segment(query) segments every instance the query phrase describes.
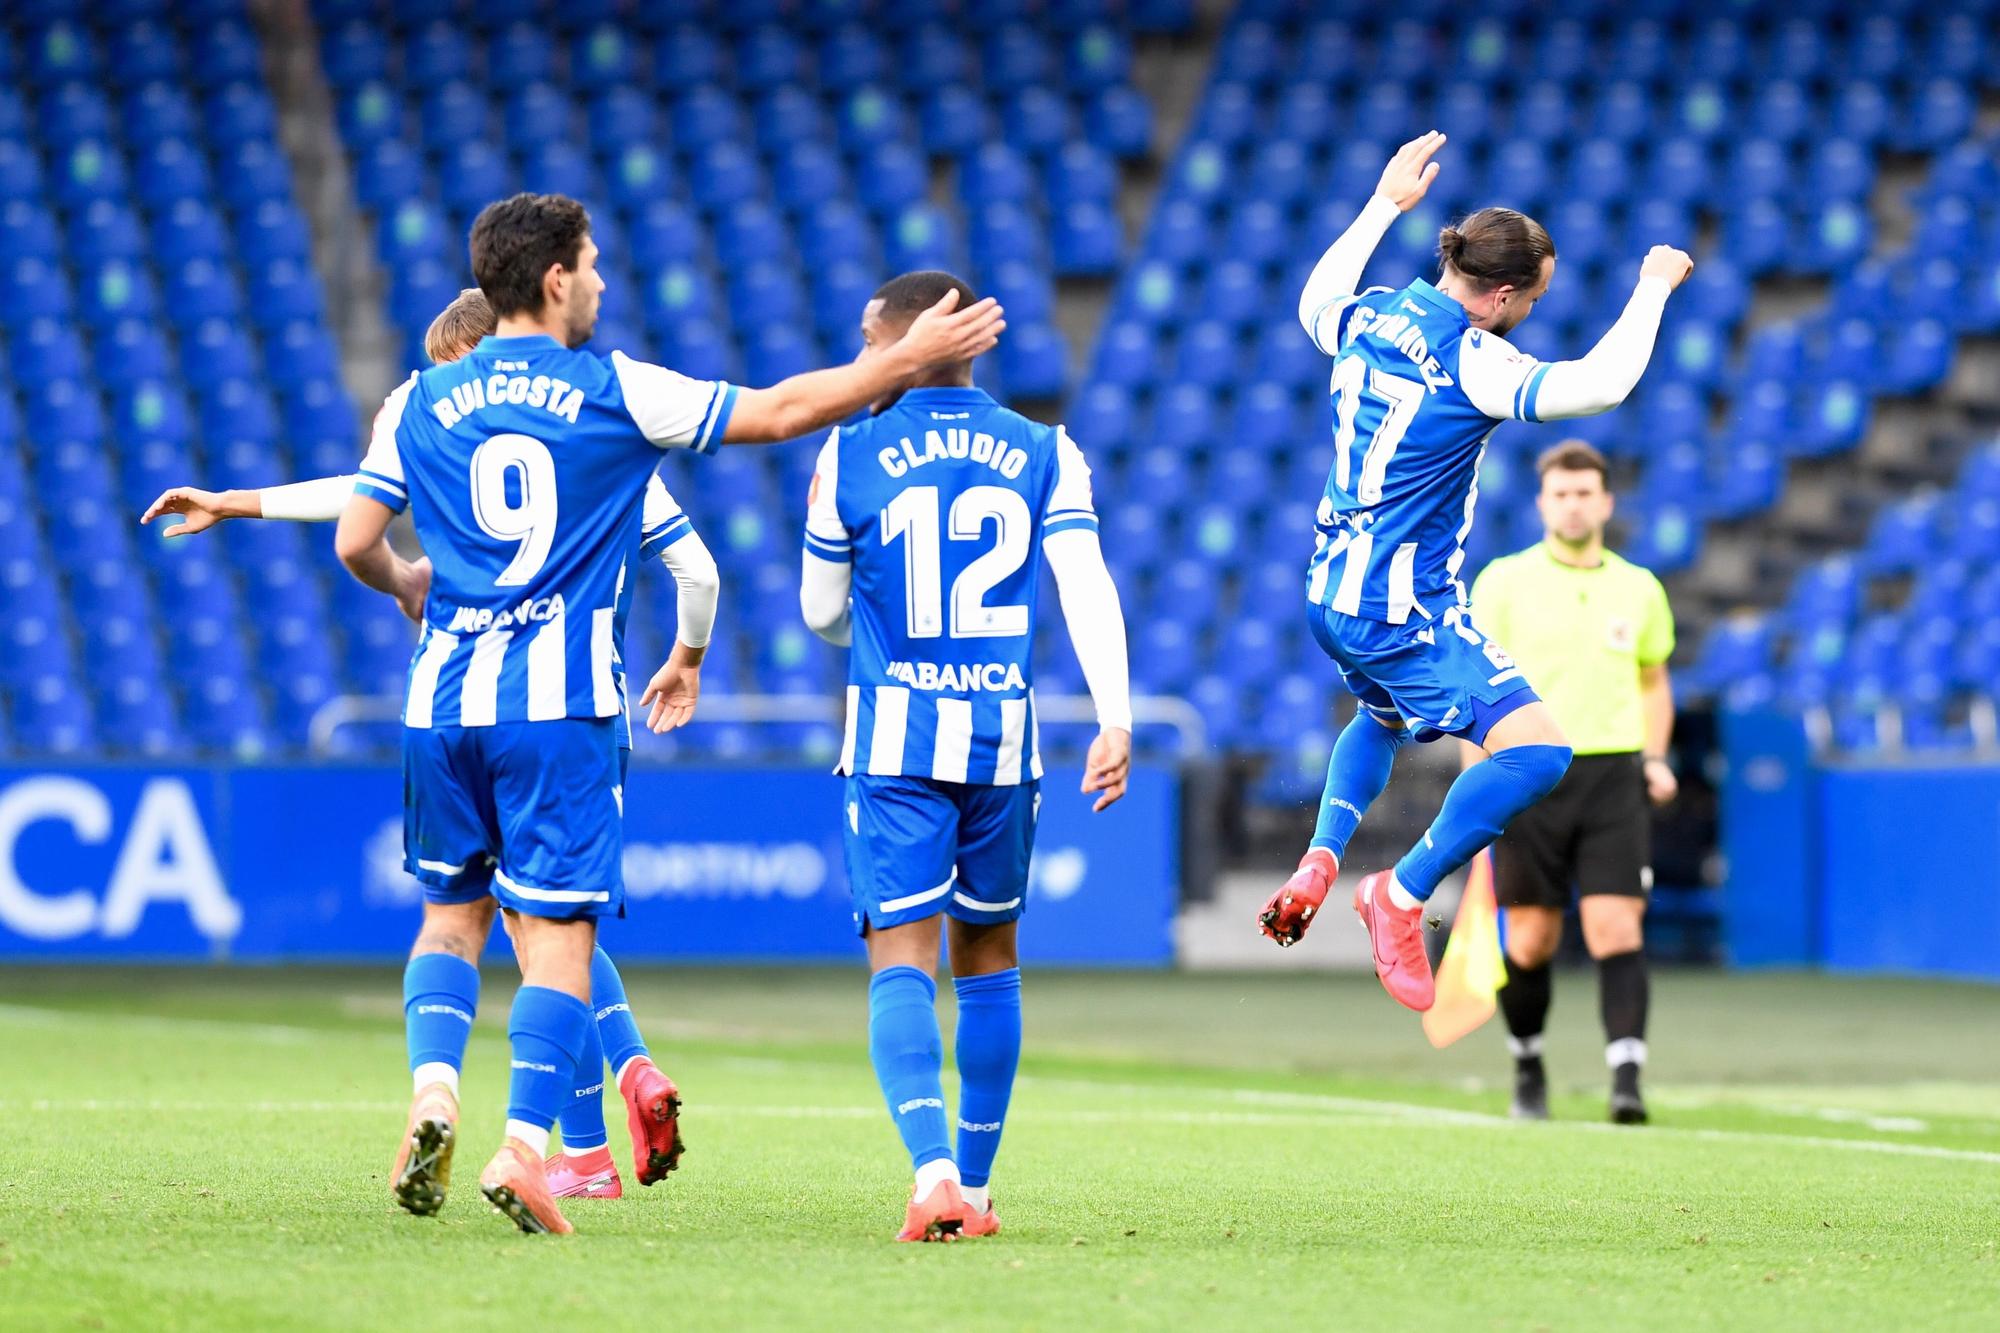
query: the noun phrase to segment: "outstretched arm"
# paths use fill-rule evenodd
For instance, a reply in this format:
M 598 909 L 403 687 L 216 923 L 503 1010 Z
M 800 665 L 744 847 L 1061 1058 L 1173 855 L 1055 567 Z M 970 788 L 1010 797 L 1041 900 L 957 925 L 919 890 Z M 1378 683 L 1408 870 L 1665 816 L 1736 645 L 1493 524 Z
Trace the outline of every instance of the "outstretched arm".
M 1490 418 L 1541 421 L 1597 415 L 1621 405 L 1636 386 L 1648 365 L 1668 296 L 1693 267 L 1685 252 L 1659 245 L 1647 255 L 1634 291 L 1619 318 L 1585 357 L 1543 364 L 1516 351 L 1503 337 L 1474 330 L 1461 345 L 1460 367 L 1462 387 L 1475 405 Z
M 1446 143 L 1446 135 L 1433 131 L 1403 145 L 1386 167 L 1374 193 L 1358 217 L 1321 257 L 1301 292 L 1297 316 L 1317 347 L 1330 355 L 1339 351 L 1339 319 L 1354 298 L 1363 269 L 1393 221 L 1423 198 L 1440 167 L 1430 159 Z
M 228 519 L 255 518 L 309 522 L 337 521 L 355 484 L 353 474 L 256 489 L 234 489 L 218 492 L 192 487 L 176 487 L 162 493 L 141 516 L 142 525 L 166 514 L 179 515 L 182 520 L 163 531 L 166 538 L 194 535 Z
M 1683 252 L 1666 246 L 1655 247 L 1642 266 L 1639 280 L 1621 315 L 1585 357 L 1548 365 L 1540 383 L 1536 412 L 1539 419 L 1550 420 L 1596 415 L 1620 405 L 1637 385 L 1649 362 L 1668 296 L 1691 269 L 1693 263 Z
M 786 440 L 835 424 L 909 383 L 918 373 L 932 366 L 967 361 L 993 347 L 1005 326 L 1002 309 L 992 297 L 980 301 L 962 311 L 956 310 L 957 293 L 952 291 L 913 321 L 904 336 L 878 353 L 842 366 L 796 375 L 765 389 L 740 389 L 722 436 L 724 443 L 768 443 Z

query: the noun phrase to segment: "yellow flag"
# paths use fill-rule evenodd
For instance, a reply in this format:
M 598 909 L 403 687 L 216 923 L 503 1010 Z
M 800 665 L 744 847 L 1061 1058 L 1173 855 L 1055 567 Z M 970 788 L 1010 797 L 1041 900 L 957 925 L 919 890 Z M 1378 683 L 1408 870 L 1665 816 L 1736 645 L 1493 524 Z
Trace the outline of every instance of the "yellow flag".
M 1495 1014 L 1497 991 L 1505 984 L 1506 974 L 1490 850 L 1481 850 L 1472 863 L 1448 942 L 1436 974 L 1436 998 L 1433 1007 L 1423 1014 L 1423 1029 L 1434 1047 L 1445 1047 L 1480 1027 Z

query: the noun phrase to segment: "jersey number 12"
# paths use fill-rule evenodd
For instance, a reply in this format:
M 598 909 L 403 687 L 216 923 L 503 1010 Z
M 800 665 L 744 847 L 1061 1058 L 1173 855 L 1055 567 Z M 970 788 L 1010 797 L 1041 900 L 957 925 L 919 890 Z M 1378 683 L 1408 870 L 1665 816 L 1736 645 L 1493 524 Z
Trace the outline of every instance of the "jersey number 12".
M 996 526 L 997 539 L 993 548 L 973 559 L 954 581 L 951 591 L 951 638 L 1018 637 L 1029 632 L 1029 611 L 1024 604 L 988 606 L 984 600 L 990 589 L 1020 569 L 1028 557 L 1032 518 L 1026 501 L 1018 492 L 999 486 L 974 486 L 959 494 L 951 504 L 948 520 L 950 538 L 962 541 L 979 541 L 989 520 Z M 937 486 L 914 486 L 899 492 L 881 514 L 881 540 L 885 545 L 904 540 L 907 632 L 912 639 L 940 637 L 943 631 L 940 493 Z

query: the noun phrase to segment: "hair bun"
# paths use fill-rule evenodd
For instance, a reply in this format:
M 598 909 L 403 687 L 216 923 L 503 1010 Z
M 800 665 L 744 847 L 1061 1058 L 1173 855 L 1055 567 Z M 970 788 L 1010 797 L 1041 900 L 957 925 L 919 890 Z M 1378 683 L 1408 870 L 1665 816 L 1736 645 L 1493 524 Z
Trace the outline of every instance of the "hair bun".
M 1447 225 L 1439 230 L 1438 249 L 1442 258 L 1448 262 L 1455 262 L 1465 246 L 1465 237 L 1456 227 Z

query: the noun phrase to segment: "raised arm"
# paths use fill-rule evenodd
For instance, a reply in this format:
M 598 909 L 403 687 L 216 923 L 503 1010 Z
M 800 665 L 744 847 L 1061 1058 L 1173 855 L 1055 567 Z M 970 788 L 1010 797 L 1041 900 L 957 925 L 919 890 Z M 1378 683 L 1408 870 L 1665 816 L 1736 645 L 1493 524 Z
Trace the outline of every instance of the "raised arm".
M 1433 131 L 1403 145 L 1387 165 L 1370 200 L 1353 223 L 1324 253 L 1302 289 L 1298 311 L 1299 321 L 1320 349 L 1330 355 L 1339 351 L 1339 318 L 1355 297 L 1362 270 L 1392 223 L 1424 197 L 1440 166 L 1430 158 L 1447 142 L 1444 133 Z
M 904 337 L 873 355 L 842 366 L 796 375 L 765 389 L 740 389 L 722 436 L 724 443 L 773 443 L 831 426 L 905 386 L 918 373 L 932 366 L 967 361 L 993 347 L 1005 326 L 1002 308 L 991 297 L 956 311 L 957 294 L 954 290 L 913 321 Z
M 1692 261 L 1684 252 L 1669 246 L 1655 246 L 1642 265 L 1639 280 L 1620 317 L 1583 358 L 1548 364 L 1539 387 L 1537 418 L 1551 420 L 1599 414 L 1620 405 L 1633 390 L 1648 365 L 1668 297 L 1692 269 Z

